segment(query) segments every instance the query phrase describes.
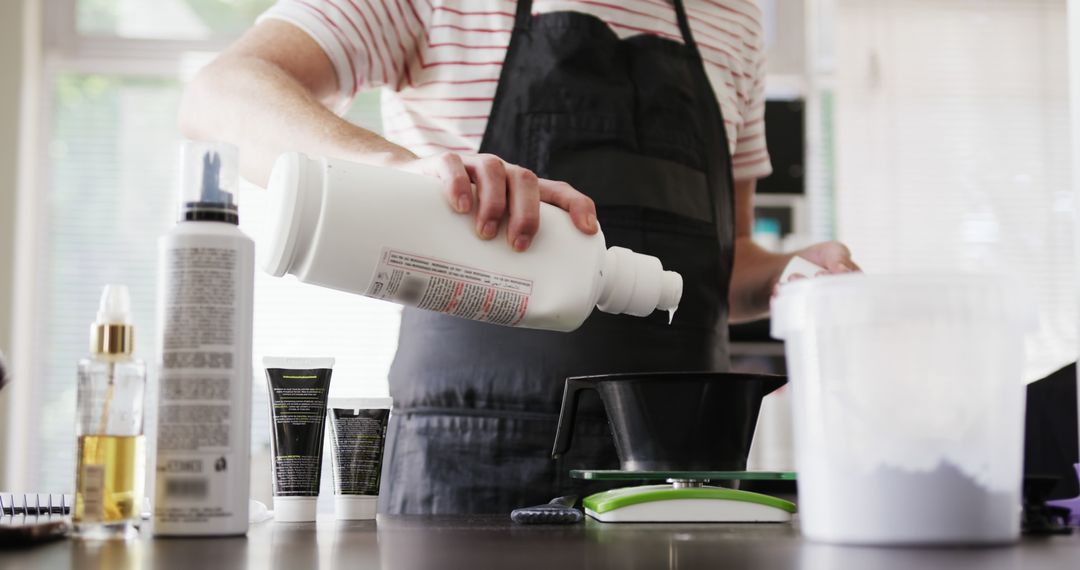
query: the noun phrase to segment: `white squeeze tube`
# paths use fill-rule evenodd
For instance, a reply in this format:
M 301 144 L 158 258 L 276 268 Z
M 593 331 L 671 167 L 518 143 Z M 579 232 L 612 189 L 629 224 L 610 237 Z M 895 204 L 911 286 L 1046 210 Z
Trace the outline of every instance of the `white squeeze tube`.
M 472 216 L 454 213 L 443 194 L 440 180 L 411 173 L 328 158 L 311 158 L 298 153 L 286 153 L 276 160 L 268 186 L 267 221 L 257 236 L 260 266 L 273 276 L 295 275 L 300 281 L 488 323 L 567 332 L 578 328 L 595 308 L 608 313 L 647 316 L 656 310 L 673 311 L 681 300 L 683 284 L 680 274 L 664 270 L 660 259 L 618 247 L 607 248 L 601 231 L 591 236 L 578 231 L 567 212 L 548 204 L 541 204 L 539 231 L 527 252 L 513 252 L 502 235 L 487 241 L 476 238 Z
M 155 449 L 153 527 L 157 536 L 213 536 L 246 534 L 248 527 L 250 469 L 254 242 L 239 229 L 236 196 L 239 184 L 237 150 L 228 144 L 187 141 L 182 148 L 181 173 L 181 206 L 178 223 L 159 241 L 158 315 L 159 335 Z

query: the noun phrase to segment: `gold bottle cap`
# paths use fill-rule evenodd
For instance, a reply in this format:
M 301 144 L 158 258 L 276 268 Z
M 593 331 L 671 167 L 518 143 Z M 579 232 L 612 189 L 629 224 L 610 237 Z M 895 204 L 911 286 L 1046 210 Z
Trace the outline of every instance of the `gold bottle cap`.
M 91 333 L 90 350 L 96 354 L 132 354 L 134 346 L 134 327 L 129 324 L 95 324 L 91 325 Z

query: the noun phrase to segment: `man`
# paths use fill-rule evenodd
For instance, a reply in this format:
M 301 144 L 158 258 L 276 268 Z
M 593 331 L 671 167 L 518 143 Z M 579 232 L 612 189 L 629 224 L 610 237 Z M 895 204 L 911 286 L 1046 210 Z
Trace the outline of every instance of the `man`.
M 773 287 L 789 257 L 764 252 L 750 241 L 755 180 L 771 171 L 764 139 L 762 34 L 759 8 L 749 0 L 664 1 L 360 0 L 282 0 L 250 31 L 198 75 L 183 99 L 180 124 L 189 137 L 230 141 L 241 146 L 241 169 L 250 180 L 265 181 L 273 158 L 289 149 L 406 169 L 442 179 L 451 208 L 473 217 L 479 239 L 493 239 L 503 223 L 508 247 L 525 251 L 537 232 L 540 200 L 565 208 L 581 231 L 592 234 L 601 226 L 608 243 L 655 255 L 685 278 L 683 302 L 670 327 L 664 314 L 642 319 L 594 313 L 580 330 L 567 334 L 502 328 L 406 309 L 389 384 L 396 408 L 389 436 L 381 511 L 396 513 L 497 512 L 545 501 L 573 486 L 568 469 L 613 467 L 615 454 L 601 414 L 579 420 L 573 452 L 555 462 L 549 458 L 563 379 L 571 375 L 652 370 L 727 370 L 727 322 L 764 316 Z M 346 122 L 329 109 L 344 109 L 359 90 L 383 87 L 384 138 Z M 833 273 L 856 269 L 845 246 L 826 242 L 800 253 Z

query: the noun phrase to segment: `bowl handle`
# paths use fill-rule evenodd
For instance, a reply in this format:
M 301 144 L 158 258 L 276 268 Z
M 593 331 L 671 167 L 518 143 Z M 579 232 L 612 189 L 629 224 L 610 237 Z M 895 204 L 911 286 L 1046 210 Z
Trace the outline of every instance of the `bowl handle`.
M 554 447 L 552 453 L 552 459 L 558 459 L 570 449 L 575 424 L 579 393 L 583 390 L 588 389 L 596 390 L 598 379 L 592 378 L 568 378 L 565 383 Z

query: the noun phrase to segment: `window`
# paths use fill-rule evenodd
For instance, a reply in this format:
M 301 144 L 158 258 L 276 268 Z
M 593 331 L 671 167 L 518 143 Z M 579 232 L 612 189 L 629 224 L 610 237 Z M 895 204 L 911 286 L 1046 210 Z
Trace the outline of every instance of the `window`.
M 138 356 L 152 365 L 157 325 L 155 318 L 157 238 L 172 226 L 176 212 L 177 106 L 192 61 L 202 61 L 247 27 L 272 0 L 45 0 L 45 63 L 41 78 L 40 183 L 32 244 L 19 244 L 39 252 L 35 267 L 31 353 L 14 356 L 34 364 L 34 378 L 26 380 L 26 400 L 19 402 L 25 422 L 15 427 L 28 443 L 29 451 L 14 475 L 14 484 L 30 491 L 70 492 L 73 487 L 75 366 L 88 350 L 88 332 L 104 283 L 123 283 L 131 287 Z M 331 395 L 386 395 L 386 374 L 396 346 L 399 309 L 393 305 L 257 274 L 255 297 L 255 456 L 265 455 L 268 445 L 266 391 L 260 363 L 262 355 L 329 355 L 338 358 Z M 378 93 L 362 95 L 348 117 L 378 130 Z M 258 221 L 260 189 L 245 184 L 240 197 L 242 227 Z M 269 481 L 269 467 L 255 460 L 259 480 Z
M 192 40 L 229 39 L 239 34 L 249 27 L 256 17 L 273 2 L 266 0 L 157 0 L 150 2 L 143 0 L 76 0 L 76 12 L 77 32 L 86 36 L 151 39 L 177 39 Z
M 1028 339 L 1028 381 L 1034 381 L 1077 359 L 1074 225 L 1065 0 L 1012 1 L 922 0 L 875 2 L 844 0 L 836 2 L 835 96 L 838 236 L 850 245 L 867 271 L 987 271 L 1011 274 L 1023 279 L 1039 308 L 1039 327 Z

